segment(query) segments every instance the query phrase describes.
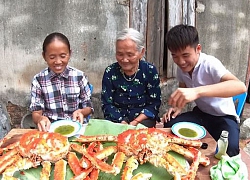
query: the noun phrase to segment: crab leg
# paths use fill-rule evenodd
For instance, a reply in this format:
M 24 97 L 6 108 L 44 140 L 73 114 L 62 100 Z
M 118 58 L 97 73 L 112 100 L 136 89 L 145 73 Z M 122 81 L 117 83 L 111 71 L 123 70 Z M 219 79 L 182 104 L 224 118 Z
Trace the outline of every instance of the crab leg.
M 201 155 L 201 152 L 195 148 L 191 147 L 188 147 L 190 148 L 188 149 L 194 153 L 194 157 L 193 162 L 191 165 L 189 170 L 187 176 L 182 177 L 182 180 L 191 180 L 195 179 L 196 173 L 198 169 L 200 159 Z
M 91 167 L 91 163 L 90 160 L 89 160 L 84 156 L 83 155 L 79 162 L 80 166 L 84 168 L 85 169 L 89 169 Z
M 88 177 L 87 177 L 90 173 L 91 172 L 93 171 L 93 167 L 91 167 L 87 169 L 82 168 L 80 165 L 79 159 L 77 158 L 76 153 L 72 152 L 69 152 L 68 157 L 68 163 L 75 176 L 71 179 L 88 179 Z M 97 177 L 98 179 L 98 174 Z
M 54 174 L 54 179 L 59 180 L 65 180 L 66 174 L 66 168 L 67 162 L 64 160 L 62 159 L 60 160 L 55 163 Z
M 84 156 L 82 156 L 79 162 L 80 166 L 85 169 L 89 169 L 91 167 L 91 163 L 89 159 Z M 81 154 L 85 153 L 84 152 L 84 148 L 81 146 L 77 144 L 71 144 L 71 148 L 72 148 L 77 152 Z
M 169 154 L 167 153 L 163 158 L 156 155 L 149 158 L 149 162 L 155 166 L 158 167 L 162 167 L 166 169 L 169 173 L 175 177 L 176 175 L 180 174 L 182 176 L 187 175 L 187 174 L 186 170 L 182 167 L 176 159 Z
M 182 175 L 187 174 L 186 170 L 184 169 L 174 157 L 168 153 L 164 156 L 164 157 L 171 166 L 172 167 L 176 170 L 175 171 Z
M 83 169 L 80 165 L 78 157 L 77 157 L 75 152 L 69 152 L 68 155 L 68 163 L 70 167 L 74 174 L 75 175 L 77 176 L 78 175 L 82 172 Z
M 81 159 L 80 159 L 79 163 L 84 169 L 88 169 L 91 165 L 91 162 L 84 156 L 83 155 Z M 71 145 L 70 147 L 77 152 L 81 154 L 83 154 L 85 148 L 84 147 L 77 144 L 71 144 Z
M 1 163 L 0 168 L 0 173 L 4 172 L 7 167 L 11 165 L 16 161 L 19 156 L 20 155 L 14 155 L 14 156 L 7 160 Z
M 71 147 L 76 151 L 82 154 L 83 154 L 87 152 L 89 155 L 94 156 L 96 156 L 94 157 L 100 160 L 103 160 L 104 159 L 112 154 L 117 152 L 117 147 L 115 146 L 108 146 L 108 147 L 103 149 L 100 151 L 99 151 L 93 155 L 90 151 L 90 154 L 89 151 L 85 149 L 81 146 L 77 144 L 71 144 Z M 90 164 L 89 163 L 89 159 L 84 156 L 83 155 L 81 161 L 80 159 L 80 164 L 82 164 L 82 167 L 87 168 L 88 168 Z
M 74 141 L 80 142 L 84 143 L 83 142 L 87 143 L 85 142 L 101 141 L 99 142 L 112 141 L 117 142 L 117 136 L 109 135 L 105 135 L 89 136 L 81 135 L 76 139 Z
M 202 146 L 202 142 L 199 140 L 189 140 L 181 138 L 179 138 L 179 137 L 172 134 L 168 134 L 168 138 L 169 138 L 171 143 L 174 143 L 179 144 L 185 146 L 190 146 L 200 148 Z
M 110 165 L 95 157 L 91 155 L 84 149 L 83 150 L 83 155 L 89 159 L 92 163 L 93 165 L 99 169 L 100 169 L 105 172 L 108 173 L 116 174 L 117 173 L 115 169 Z
M 83 180 L 84 178 L 89 179 L 87 177 L 93 169 L 93 167 L 90 168 L 86 170 L 82 171 L 82 173 L 77 176 L 72 177 L 70 180 Z
M 26 158 L 22 158 L 21 156 L 17 155 L 15 157 L 15 161 L 13 162 L 11 166 L 7 167 L 3 173 L 3 177 L 5 175 L 9 176 L 13 176 L 16 171 L 24 170 L 29 169 L 29 168 L 38 166 L 41 163 L 39 162 L 32 162 L 30 159 Z
M 51 163 L 49 161 L 45 161 L 41 163 L 43 167 L 41 172 L 40 175 L 40 180 L 48 180 L 50 176 L 51 168 Z
M 89 178 L 92 180 L 97 180 L 99 175 L 99 169 L 94 168 L 90 173 Z
M 116 153 L 113 159 L 112 166 L 115 170 L 116 174 L 115 172 L 115 175 L 119 174 L 123 164 L 123 162 L 125 158 L 125 154 L 123 152 L 120 152 Z
M 18 153 L 16 149 L 12 149 L 14 150 L 9 151 L 0 157 L 0 173 L 2 173 L 5 169 L 8 166 L 12 164 L 16 161 L 19 156 L 15 155 Z
M 115 146 L 107 146 L 109 147 L 105 148 L 102 150 L 96 153 L 95 152 L 95 157 L 102 160 L 103 159 L 111 155 L 112 154 L 117 152 L 117 147 Z
M 194 158 L 194 153 L 191 152 L 193 151 L 190 151 L 187 149 L 179 145 L 175 144 L 172 144 L 168 147 L 170 147 L 170 149 L 178 153 L 179 154 L 180 154 L 189 159 L 193 160 Z M 202 156 L 201 155 L 200 162 L 198 162 L 204 166 L 208 166 L 210 163 L 210 161 L 208 157 Z
M 98 152 L 104 149 L 103 144 L 99 142 L 96 148 L 95 149 L 96 152 Z
M 86 148 L 84 148 L 78 144 L 74 144 L 74 143 L 70 145 L 71 149 L 72 147 L 74 151 L 75 150 L 77 152 L 82 154 L 84 149 Z
M 79 162 L 80 166 L 84 168 L 85 169 L 87 169 L 91 167 L 91 163 L 89 159 L 83 155 Z M 77 144 L 71 144 L 71 148 L 72 148 L 76 151 L 81 154 L 85 154 L 83 153 L 87 152 L 87 150 L 81 146 Z M 102 158 L 108 157 L 106 156 Z M 104 154 L 106 155 L 105 152 Z M 101 156 L 100 154 L 99 156 Z M 98 159 L 100 159 L 99 157 Z
M 130 180 L 132 178 L 133 174 L 132 174 L 134 170 L 138 168 L 139 163 L 138 162 L 135 158 L 136 157 L 132 156 L 127 160 L 123 173 L 122 174 L 121 180 Z
M 93 154 L 94 152 L 95 147 L 97 146 L 97 142 L 91 142 L 88 147 L 87 150 L 88 153 Z
M 14 143 L 7 146 L 8 147 L 1 148 L 1 147 L 6 141 L 10 139 L 10 137 L 7 137 L 3 138 L 0 142 L 0 155 L 2 155 L 4 151 L 12 150 L 13 149 L 19 145 L 19 142 L 18 141 Z

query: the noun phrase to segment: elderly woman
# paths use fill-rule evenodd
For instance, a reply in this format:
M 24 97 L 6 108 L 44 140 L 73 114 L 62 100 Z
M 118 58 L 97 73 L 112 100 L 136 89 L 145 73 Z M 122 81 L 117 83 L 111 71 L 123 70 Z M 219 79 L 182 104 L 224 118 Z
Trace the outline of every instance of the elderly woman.
M 102 81 L 102 92 L 101 96 L 102 104 L 102 108 L 105 119 L 118 123 L 134 125 L 135 126 L 140 123 L 148 127 L 155 127 L 156 123 L 159 119 L 158 115 L 161 102 L 161 91 L 159 86 L 160 80 L 155 66 L 144 60 L 143 57 L 145 52 L 143 35 L 137 31 L 131 28 L 128 28 L 118 33 L 116 41 L 116 56 L 117 62 L 114 63 L 108 66 L 105 70 Z

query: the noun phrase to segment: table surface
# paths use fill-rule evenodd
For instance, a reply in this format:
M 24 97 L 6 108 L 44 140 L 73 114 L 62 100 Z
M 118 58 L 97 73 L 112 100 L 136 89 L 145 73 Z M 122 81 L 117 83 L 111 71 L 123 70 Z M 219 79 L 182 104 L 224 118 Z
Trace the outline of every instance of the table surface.
M 204 143 L 206 143 L 208 144 L 208 148 L 206 149 L 200 149 L 201 153 L 206 156 L 209 157 L 210 161 L 210 165 L 205 167 L 201 165 L 199 167 L 195 180 L 209 180 L 211 179 L 209 173 L 210 168 L 218 163 L 218 161 L 214 156 L 214 154 L 216 146 L 216 142 L 208 132 L 207 132 L 205 137 L 202 139 L 200 140 Z M 21 136 L 23 134 L 32 129 L 13 129 L 5 136 L 8 137 L 12 137 L 2 146 L 7 146 L 7 145 L 17 141 Z M 158 128 L 167 132 L 171 132 L 171 129 L 169 128 Z

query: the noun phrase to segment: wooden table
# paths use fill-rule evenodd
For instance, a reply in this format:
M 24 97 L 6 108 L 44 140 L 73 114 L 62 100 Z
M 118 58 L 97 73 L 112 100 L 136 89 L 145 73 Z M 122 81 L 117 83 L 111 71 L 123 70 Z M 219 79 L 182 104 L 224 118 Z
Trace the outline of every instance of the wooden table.
M 210 180 L 210 171 L 209 173 L 211 166 L 212 166 L 216 165 L 218 161 L 214 156 L 214 154 L 216 146 L 216 142 L 208 132 L 207 132 L 206 136 L 201 140 L 203 143 L 207 143 L 208 144 L 208 148 L 206 149 L 200 149 L 203 155 L 209 157 L 210 161 L 210 165 L 205 167 L 201 165 L 199 167 L 195 180 Z M 31 130 L 32 129 L 13 129 L 5 136 L 7 137 L 11 137 L 11 139 L 6 142 L 3 146 L 7 146 L 7 145 L 12 143 L 18 140 L 22 134 Z M 158 128 L 160 129 L 167 132 L 171 132 L 171 129 L 167 128 Z

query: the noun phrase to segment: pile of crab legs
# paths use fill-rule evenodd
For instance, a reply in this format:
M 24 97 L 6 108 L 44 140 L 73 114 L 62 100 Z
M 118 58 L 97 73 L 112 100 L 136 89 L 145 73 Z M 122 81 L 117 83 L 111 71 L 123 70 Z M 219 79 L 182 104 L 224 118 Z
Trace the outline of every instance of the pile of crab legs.
M 152 174 L 148 173 L 139 173 L 133 176 L 133 171 L 141 164 L 148 162 L 155 166 L 164 168 L 176 179 L 195 179 L 196 173 L 200 164 L 207 166 L 210 162 L 208 158 L 201 155 L 199 149 L 203 143 L 199 140 L 186 140 L 158 129 L 152 128 L 147 129 L 131 130 L 125 131 L 117 136 L 106 135 L 88 136 L 81 136 L 75 139 L 73 143 L 69 143 L 67 138 L 56 133 L 41 132 L 34 130 L 23 135 L 19 141 L 4 148 L 0 148 L 0 172 L 3 180 L 11 179 L 15 172 L 35 167 L 41 164 L 43 167 L 40 175 L 40 179 L 49 179 L 51 170 L 51 162 L 55 164 L 54 173 L 54 179 L 65 179 L 67 162 L 74 175 L 71 179 L 89 179 L 93 180 L 98 178 L 100 170 L 106 173 L 110 173 L 116 175 L 120 173 L 124 162 L 126 162 L 124 169 L 121 175 L 121 180 L 151 179 Z M 174 151 L 182 155 L 192 163 L 187 171 L 174 157 L 167 152 Z M 116 146 L 109 146 L 104 148 L 101 142 L 115 142 Z M 105 162 L 111 154 L 115 154 L 111 164 Z M 3 143 L 7 139 L 3 139 L 0 143 L 0 147 Z

